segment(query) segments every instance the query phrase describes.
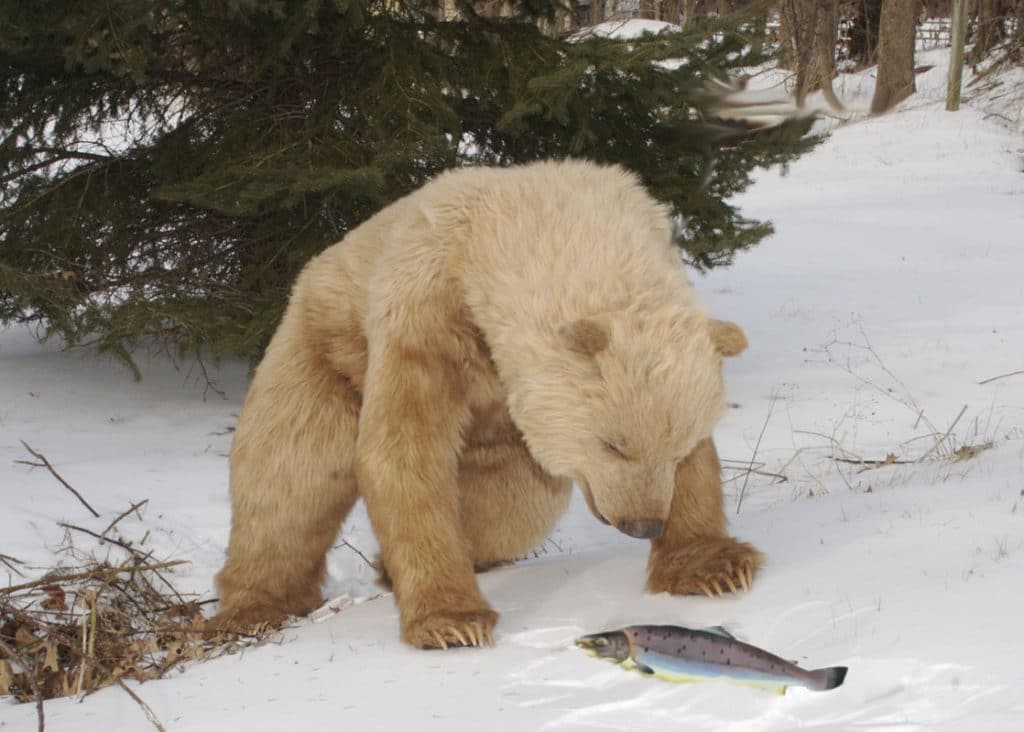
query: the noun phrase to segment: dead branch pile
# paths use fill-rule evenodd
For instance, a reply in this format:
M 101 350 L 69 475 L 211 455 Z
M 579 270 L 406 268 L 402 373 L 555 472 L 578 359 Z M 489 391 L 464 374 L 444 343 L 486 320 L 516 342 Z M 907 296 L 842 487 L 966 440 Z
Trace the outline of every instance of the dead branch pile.
M 230 632 L 211 628 L 201 612 L 201 603 L 193 596 L 181 596 L 162 572 L 182 561 L 157 563 L 135 556 L 122 564 L 114 565 L 92 559 L 80 560 L 78 566 L 54 571 L 39 580 L 0 589 L 0 695 L 9 694 L 20 701 L 42 704 L 42 700 L 62 696 L 82 696 L 126 678 L 141 682 L 161 677 L 183 663 L 211 658 L 262 642 L 276 629 L 268 627 L 251 629 L 249 633 Z

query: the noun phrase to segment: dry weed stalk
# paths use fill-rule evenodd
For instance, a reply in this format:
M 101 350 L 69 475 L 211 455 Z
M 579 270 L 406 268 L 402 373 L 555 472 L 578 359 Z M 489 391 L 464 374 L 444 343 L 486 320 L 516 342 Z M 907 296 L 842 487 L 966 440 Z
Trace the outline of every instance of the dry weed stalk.
M 968 405 L 964 405 L 946 430 L 940 431 L 925 415 L 925 409 L 912 394 L 909 388 L 885 363 L 872 344 L 862 324 L 857 322 L 863 343 L 840 340 L 834 336 L 822 349 L 829 363 L 840 368 L 881 395 L 906 407 L 916 417 L 912 428 L 916 430 L 923 423 L 929 431 L 904 443 L 904 447 L 919 439 L 932 439 L 932 445 L 917 458 L 908 461 L 898 460 L 893 452 L 881 460 L 868 460 L 862 461 L 866 467 L 879 467 L 906 462 L 922 463 L 932 457 L 956 463 L 972 458 L 993 445 L 990 429 L 994 400 L 983 430 L 984 435 L 980 441 L 977 419 L 972 434 L 961 445 L 954 430 L 968 409 Z M 867 355 L 874 366 L 890 379 L 895 387 L 885 387 L 854 370 L 848 355 L 844 364 L 832 350 L 837 346 L 847 347 L 848 351 L 859 351 Z M 1015 372 L 986 379 L 977 383 L 982 384 L 1022 372 Z M 837 462 L 854 462 L 846 460 L 840 460 L 833 456 Z
M 58 524 L 67 530 L 65 542 L 55 553 L 72 558 L 70 565 L 50 570 L 42 578 L 0 588 L 0 696 L 9 695 L 22 702 L 35 701 L 40 731 L 44 730 L 43 700 L 70 695 L 78 699 L 107 685 L 118 684 L 137 702 L 157 729 L 163 729 L 150 708 L 124 684 L 124 678 L 143 682 L 164 676 L 168 671 L 189 661 L 201 661 L 265 642 L 279 628 L 266 624 L 242 631 L 212 628 L 200 610 L 205 601 L 180 593 L 163 572 L 185 561 L 153 561 L 151 552 L 141 551 L 149 532 L 137 544 L 118 535 L 118 524 L 133 513 L 137 518 L 148 499 L 133 503 L 98 531 L 64 522 Z M 128 557 L 120 564 L 79 552 L 72 542 L 73 532 L 95 538 L 99 545 L 123 550 Z M 45 456 L 23 443 L 38 462 L 29 465 L 44 467 L 96 518 L 102 517 L 56 470 Z M 14 565 L 25 566 L 20 560 L 0 554 L 0 561 L 23 577 Z
M 778 395 L 773 393 L 770 399 L 767 414 L 758 437 L 751 456 L 748 469 L 744 476 L 744 480 L 739 493 L 736 509 L 736 514 L 739 514 L 746 492 L 749 480 L 750 474 L 755 471 L 755 465 L 757 453 L 772 415 Z
M 152 581 L 156 571 L 181 562 L 146 565 L 133 557 L 117 567 L 88 558 L 79 567 L 52 573 L 40 580 L 0 590 L 0 694 L 9 694 L 23 702 L 65 696 L 82 696 L 126 678 L 141 682 L 161 677 L 180 664 L 230 653 L 265 640 L 275 629 L 266 626 L 245 634 L 210 628 L 195 597 L 184 597 Z

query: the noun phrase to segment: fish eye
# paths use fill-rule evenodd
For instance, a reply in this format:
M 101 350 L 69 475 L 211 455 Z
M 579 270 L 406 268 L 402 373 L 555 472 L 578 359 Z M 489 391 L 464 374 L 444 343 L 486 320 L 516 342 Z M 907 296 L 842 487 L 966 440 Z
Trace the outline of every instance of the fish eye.
M 603 647 L 608 645 L 608 640 L 603 637 L 599 637 L 594 641 L 595 646 Z

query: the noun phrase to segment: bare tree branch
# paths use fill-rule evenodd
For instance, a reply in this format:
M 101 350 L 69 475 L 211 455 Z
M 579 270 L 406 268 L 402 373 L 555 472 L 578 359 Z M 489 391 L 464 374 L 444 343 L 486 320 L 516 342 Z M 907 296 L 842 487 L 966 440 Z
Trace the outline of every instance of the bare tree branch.
M 99 518 L 100 514 L 91 506 L 81 494 L 62 477 L 57 472 L 45 456 L 35 450 L 22 440 L 21 443 L 31 455 L 41 462 L 42 466 L 47 468 L 51 474 L 81 502 L 89 511 L 94 517 Z

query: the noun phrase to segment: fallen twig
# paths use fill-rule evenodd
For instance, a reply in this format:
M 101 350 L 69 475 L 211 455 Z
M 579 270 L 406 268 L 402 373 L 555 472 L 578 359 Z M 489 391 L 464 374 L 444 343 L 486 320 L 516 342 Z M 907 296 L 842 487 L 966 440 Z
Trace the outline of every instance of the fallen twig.
M 105 542 L 116 545 L 124 549 L 137 558 L 142 553 L 130 545 L 119 539 L 111 537 L 105 537 L 89 529 L 76 525 L 63 522 L 58 522 L 58 526 L 65 529 L 77 531 L 93 537 L 99 540 L 101 544 Z
M 9 555 L 0 554 L 0 562 L 4 563 L 8 568 L 19 576 L 24 577 L 24 574 L 14 566 L 16 564 L 21 565 L 25 565 L 25 562 Z
M 994 381 L 1013 376 L 1020 375 L 1024 374 L 1024 370 L 1019 370 L 1017 371 L 1011 372 L 999 375 L 982 380 L 977 382 L 978 385 L 982 385 L 990 383 Z
M 139 562 L 143 562 L 148 561 L 154 551 L 147 552 L 143 552 L 124 541 L 115 538 L 102 536 L 93 531 L 77 525 L 60 522 L 57 524 L 63 528 L 80 532 L 93 537 L 99 540 L 101 544 L 105 542 L 111 543 L 125 550 Z M 154 573 L 172 592 L 181 603 L 183 599 L 171 582 L 170 582 L 155 568 Z
M 736 470 L 737 474 L 722 481 L 724 485 L 738 480 L 743 476 L 751 474 L 766 477 L 770 477 L 781 483 L 788 482 L 788 476 L 782 474 L 769 471 L 759 468 L 755 468 L 728 466 L 723 466 L 723 470 Z
M 35 581 L 0 588 L 0 596 L 28 589 L 40 587 L 58 582 L 72 581 L 86 579 L 101 579 L 131 572 L 146 571 L 153 571 L 172 567 L 187 563 L 185 560 L 174 560 L 150 565 L 131 565 L 120 567 L 105 567 L 83 572 L 60 575 L 51 575 Z
M 148 498 L 133 504 L 127 509 L 116 517 L 99 535 L 100 539 L 105 539 L 106 534 L 124 518 L 131 513 L 136 511 L 148 502 Z
M 357 548 L 352 545 L 346 540 L 342 539 L 341 543 L 335 547 L 345 546 L 362 558 L 371 569 L 377 570 L 377 568 L 371 560 L 369 560 L 367 556 Z
M 27 661 L 21 653 L 15 648 L 0 638 L 0 648 L 7 654 L 8 658 L 16 661 L 22 669 L 22 673 L 28 680 L 35 696 L 36 709 L 38 722 L 38 732 L 44 732 L 45 728 L 43 701 L 44 698 L 40 687 L 36 678 L 35 670 L 31 669 Z
M 141 708 L 148 719 L 159 732 L 167 732 L 153 711 L 144 700 L 143 700 L 124 683 L 122 679 L 118 678 L 117 682 Z
M 863 466 L 865 470 L 873 468 L 885 467 L 889 465 L 910 464 L 914 461 L 896 459 L 894 455 L 890 454 L 885 459 L 865 459 L 861 458 L 857 459 L 836 457 L 831 458 L 836 462 Z
M 81 494 L 62 477 L 60 476 L 45 456 L 35 450 L 22 440 L 21 443 L 31 455 L 41 462 L 41 467 L 46 467 L 53 476 L 79 500 L 90 512 L 94 517 L 99 518 L 100 514 L 91 506 Z M 26 463 L 32 465 L 31 463 Z
M 3 631 L 2 639 L 10 649 L 0 647 L 0 677 L 5 681 L 0 692 L 23 702 L 60 697 L 81 698 L 122 679 L 141 682 L 162 677 L 182 664 L 209 659 L 266 641 L 278 627 L 267 624 L 238 631 L 212 627 L 202 614 L 198 597 L 175 601 L 179 595 L 156 585 L 149 575 L 159 568 L 182 563 L 178 561 L 146 566 L 134 560 L 113 568 L 88 555 L 81 569 L 23 584 L 0 594 L 0 627 Z

